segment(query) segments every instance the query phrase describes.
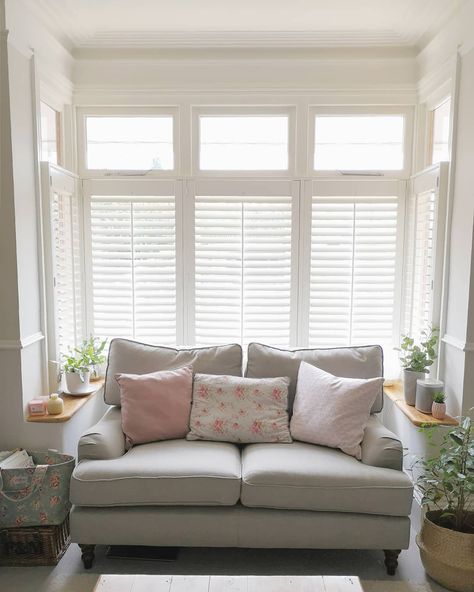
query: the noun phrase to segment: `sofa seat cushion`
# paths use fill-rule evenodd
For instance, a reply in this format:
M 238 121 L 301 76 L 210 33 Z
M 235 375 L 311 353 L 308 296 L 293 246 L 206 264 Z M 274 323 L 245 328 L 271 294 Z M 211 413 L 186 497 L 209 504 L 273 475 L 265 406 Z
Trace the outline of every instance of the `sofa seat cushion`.
M 412 483 L 408 476 L 401 471 L 378 467 L 368 466 L 338 450 L 299 442 L 288 444 L 252 444 L 245 447 L 242 454 L 242 486 L 241 501 L 244 506 L 254 507 L 343 512 L 400 516 L 409 516 L 412 500 Z
M 72 503 L 83 506 L 185 505 L 233 505 L 239 500 L 241 470 L 240 449 L 236 446 L 230 443 L 177 440 L 170 440 L 135 446 L 120 458 L 105 460 L 83 460 L 77 466 L 72 476 L 70 493 Z

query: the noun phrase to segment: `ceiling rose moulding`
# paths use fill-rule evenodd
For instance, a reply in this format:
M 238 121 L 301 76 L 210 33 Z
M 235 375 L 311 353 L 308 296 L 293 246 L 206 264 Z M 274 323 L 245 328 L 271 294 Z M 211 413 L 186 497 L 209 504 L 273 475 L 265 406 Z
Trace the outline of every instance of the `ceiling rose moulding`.
M 391 30 L 367 31 L 342 31 L 204 31 L 200 32 L 186 31 L 144 31 L 140 32 L 118 31 L 107 31 L 97 32 L 78 43 L 77 49 L 90 48 L 240 48 L 248 47 L 253 48 L 313 48 L 336 47 L 413 47 L 416 43 L 416 39 L 408 35 L 401 35 Z

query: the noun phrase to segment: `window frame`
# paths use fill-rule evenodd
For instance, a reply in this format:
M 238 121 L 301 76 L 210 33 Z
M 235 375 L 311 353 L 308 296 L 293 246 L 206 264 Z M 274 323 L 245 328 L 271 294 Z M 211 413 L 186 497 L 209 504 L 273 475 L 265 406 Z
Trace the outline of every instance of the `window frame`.
M 439 326 L 442 313 L 444 294 L 445 244 L 447 202 L 449 167 L 449 162 L 439 162 L 424 169 L 411 177 L 408 185 L 407 210 L 409 206 L 409 200 L 416 199 L 418 195 L 431 191 L 435 193 L 434 210 L 433 265 L 431 276 L 432 290 L 432 301 L 430 321 L 433 326 Z M 407 281 L 406 260 L 409 255 L 408 250 L 410 246 L 408 234 L 408 227 L 406 227 L 404 245 L 405 250 L 404 257 L 404 288 Z M 404 327 L 405 331 L 411 334 L 413 323 L 413 303 L 410 302 L 409 326 Z M 405 321 L 407 304 L 404 291 L 404 298 L 402 304 L 403 321 Z M 415 215 L 413 233 L 416 234 L 416 217 Z M 431 371 L 437 372 L 437 360 Z M 413 301 L 413 289 L 410 295 Z M 415 248 L 415 241 L 413 241 L 413 251 Z
M 308 150 L 307 170 L 310 177 L 339 177 L 343 175 L 348 178 L 356 179 L 362 176 L 379 176 L 394 179 L 405 179 L 409 177 L 412 167 L 414 120 L 414 108 L 405 106 L 398 107 L 394 106 L 336 106 L 328 107 L 311 105 L 309 109 Z M 369 116 L 399 115 L 404 117 L 403 142 L 403 151 L 404 157 L 403 168 L 399 170 L 370 169 L 353 171 L 349 169 L 331 170 L 315 170 L 314 166 L 315 146 L 315 135 L 316 119 L 317 115 L 326 116 Z
M 103 107 L 77 108 L 77 127 L 78 167 L 80 179 L 90 179 L 98 177 L 144 177 L 151 178 L 176 177 L 180 170 L 180 151 L 179 108 L 175 105 L 154 107 Z M 165 116 L 172 117 L 173 127 L 173 160 L 174 168 L 169 170 L 127 169 L 88 169 L 87 164 L 87 136 L 86 123 L 87 117 L 152 117 L 154 116 Z
M 299 253 L 300 181 L 288 180 L 234 179 L 224 178 L 226 179 L 197 179 L 188 181 L 186 195 L 184 212 L 185 212 L 184 232 L 186 238 L 184 262 L 185 266 L 184 273 L 187 284 L 187 331 L 186 336 L 190 343 L 195 344 L 195 224 L 195 201 L 197 196 L 242 197 L 276 197 L 280 196 L 291 197 L 292 207 L 291 270 L 290 317 L 290 327 L 289 346 L 298 346 L 298 293 Z
M 80 254 L 80 268 L 81 278 L 85 277 L 84 245 L 82 220 L 83 216 L 83 202 L 80 190 L 80 182 L 78 176 L 71 172 L 47 161 L 41 161 L 40 166 L 43 228 L 43 246 L 45 274 L 46 316 L 46 350 L 48 362 L 61 362 L 61 354 L 59 350 L 57 337 L 58 325 L 56 312 L 57 304 L 55 280 L 55 263 L 54 249 L 55 239 L 51 211 L 52 198 L 54 193 L 67 194 L 77 199 L 78 204 L 78 230 L 81 249 Z M 85 309 L 88 295 L 83 281 L 81 288 L 81 297 L 82 333 L 78 336 L 82 340 L 86 334 L 86 320 Z M 56 384 L 55 377 L 50 376 L 50 384 Z
M 251 178 L 261 177 L 280 178 L 287 178 L 295 175 L 296 167 L 296 105 L 268 106 L 257 105 L 253 106 L 212 106 L 192 105 L 191 143 L 191 165 L 193 178 L 222 178 L 242 177 Z M 288 168 L 283 170 L 234 170 L 200 170 L 200 116 L 225 116 L 283 116 L 288 117 Z
M 302 343 L 308 346 L 309 340 L 310 295 L 311 273 L 311 239 L 312 217 L 312 200 L 315 195 L 344 197 L 373 196 L 377 197 L 398 196 L 397 247 L 397 252 L 395 276 L 394 311 L 394 321 L 392 329 L 392 336 L 393 344 L 398 344 L 399 340 L 402 317 L 403 273 L 404 249 L 404 237 L 407 183 L 403 180 L 393 179 L 357 179 L 347 178 L 341 179 L 320 178 L 304 181 L 300 211 L 300 280 L 299 325 L 298 330 Z
M 85 320 L 86 334 L 92 334 L 94 327 L 93 294 L 91 226 L 91 196 L 110 196 L 128 198 L 135 196 L 140 197 L 174 196 L 175 202 L 175 224 L 176 232 L 175 236 L 176 254 L 176 343 L 184 343 L 184 331 L 183 318 L 186 310 L 183 267 L 183 187 L 181 181 L 173 179 L 168 180 L 162 179 L 83 179 L 84 217 L 84 254 L 85 266 L 84 283 L 87 296 Z

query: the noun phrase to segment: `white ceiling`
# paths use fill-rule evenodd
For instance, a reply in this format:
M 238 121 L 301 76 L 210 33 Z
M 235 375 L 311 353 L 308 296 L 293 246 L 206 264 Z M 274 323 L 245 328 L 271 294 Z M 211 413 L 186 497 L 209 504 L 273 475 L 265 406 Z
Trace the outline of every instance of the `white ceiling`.
M 25 0 L 32 11 L 55 35 L 68 48 L 133 48 L 194 46 L 207 47 L 322 47 L 423 46 L 459 8 L 464 0 Z

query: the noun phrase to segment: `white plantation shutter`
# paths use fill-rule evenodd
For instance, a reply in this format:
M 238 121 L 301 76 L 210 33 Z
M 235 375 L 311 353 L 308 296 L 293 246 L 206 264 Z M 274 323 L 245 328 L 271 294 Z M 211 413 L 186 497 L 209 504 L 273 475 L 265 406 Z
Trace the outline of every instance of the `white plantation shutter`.
M 245 344 L 253 340 L 257 340 L 276 345 L 286 345 L 290 344 L 292 248 L 292 197 L 239 197 L 197 196 L 195 202 L 195 290 L 194 294 L 195 342 L 201 345 L 234 341 Z
M 81 284 L 82 280 L 80 260 L 81 254 L 79 215 L 78 201 L 77 196 L 65 193 L 53 192 L 51 202 L 51 219 L 53 258 L 53 275 L 55 315 L 56 321 L 55 326 L 57 358 L 65 354 L 79 343 L 82 338 L 82 291 Z
M 314 346 L 332 346 L 369 343 L 388 344 L 393 342 L 395 307 L 397 243 L 398 197 L 324 197 L 314 196 L 312 200 L 311 219 L 311 246 L 309 328 L 309 345 Z
M 412 194 L 409 198 L 409 218 L 407 224 L 407 245 L 405 262 L 406 276 L 406 300 L 404 325 L 405 331 L 418 340 L 421 332 L 432 323 L 433 301 L 434 264 L 435 214 L 436 195 L 434 191 L 427 191 L 416 195 Z
M 151 343 L 176 344 L 176 240 L 175 197 L 124 197 L 92 196 L 90 202 L 91 255 L 92 267 L 92 302 L 93 330 L 96 335 L 109 338 L 119 336 Z

